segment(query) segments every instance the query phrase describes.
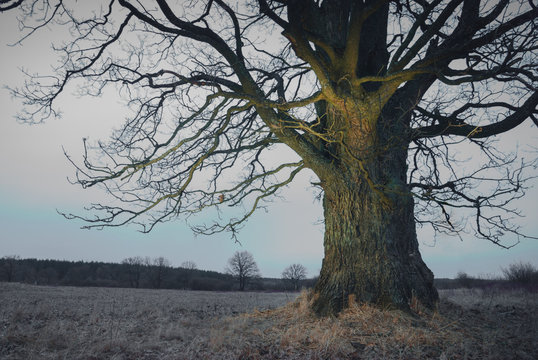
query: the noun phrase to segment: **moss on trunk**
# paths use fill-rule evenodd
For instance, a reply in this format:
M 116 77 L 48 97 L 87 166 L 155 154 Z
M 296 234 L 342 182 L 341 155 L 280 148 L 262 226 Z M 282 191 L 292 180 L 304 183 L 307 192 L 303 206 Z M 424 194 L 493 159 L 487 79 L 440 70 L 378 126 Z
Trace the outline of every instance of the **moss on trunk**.
M 390 194 L 391 207 L 384 207 L 378 199 L 379 195 L 369 190 L 367 185 L 358 186 L 361 190 L 357 192 L 354 186 L 337 185 L 332 184 L 331 189 L 326 189 L 324 201 L 325 223 L 325 255 L 319 280 L 315 288 L 315 311 L 321 315 L 336 313 L 348 306 L 348 296 L 353 295 L 356 300 L 375 304 L 384 307 L 408 309 L 413 297 L 428 307 L 433 307 L 439 297 L 433 285 L 433 275 L 422 260 L 418 248 L 413 215 L 413 200 L 409 194 Z
M 357 301 L 366 302 L 389 308 L 409 309 L 410 303 L 417 300 L 426 307 L 433 307 L 439 298 L 433 284 L 433 274 L 423 261 L 419 252 L 414 219 L 414 201 L 406 182 L 407 164 L 407 147 L 404 141 L 396 143 L 390 135 L 384 140 L 376 136 L 369 144 L 370 152 L 361 147 L 352 158 L 345 158 L 343 152 L 340 153 L 341 171 L 325 176 L 321 182 L 324 192 L 325 235 L 324 240 L 325 255 L 319 279 L 315 289 L 314 310 L 320 314 L 334 314 L 347 307 L 349 296 L 353 296 Z

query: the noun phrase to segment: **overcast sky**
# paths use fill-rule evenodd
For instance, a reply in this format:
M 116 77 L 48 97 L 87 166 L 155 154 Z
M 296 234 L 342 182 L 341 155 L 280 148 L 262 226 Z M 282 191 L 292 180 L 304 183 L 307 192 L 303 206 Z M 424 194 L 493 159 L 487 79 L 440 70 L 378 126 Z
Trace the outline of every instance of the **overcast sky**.
M 53 119 L 44 124 L 31 126 L 17 123 L 14 117 L 22 104 L 10 98 L 8 90 L 1 88 L 0 94 L 0 256 L 15 255 L 29 258 L 118 262 L 129 256 L 165 256 L 175 267 L 187 260 L 193 261 L 202 269 L 224 271 L 227 259 L 237 250 L 248 250 L 253 254 L 264 276 L 279 277 L 283 269 L 291 263 L 300 263 L 306 266 L 310 276 L 318 275 L 323 255 L 323 232 L 321 203 L 314 201 L 314 192 L 309 184 L 314 176 L 306 172 L 268 208 L 268 212 L 258 211 L 239 235 L 240 244 L 234 243 L 226 233 L 209 237 L 195 237 L 183 220 L 159 225 L 151 234 L 141 234 L 133 227 L 89 231 L 80 229 L 82 222 L 65 220 L 56 211 L 76 212 L 91 203 L 103 198 L 103 194 L 95 190 L 83 190 L 66 180 L 75 173 L 63 154 L 63 147 L 69 154 L 78 155 L 82 154 L 82 138 L 106 139 L 113 128 L 119 126 L 126 111 L 113 94 L 101 98 L 83 99 L 65 95 L 59 100 L 63 114 L 62 119 Z M 519 261 L 530 262 L 538 267 L 538 241 L 522 239 L 520 244 L 507 251 L 488 242 L 474 239 L 471 234 L 462 238 L 434 237 L 429 231 L 419 230 L 419 240 L 425 261 L 437 277 L 454 277 L 460 270 L 475 275 L 500 274 L 500 268 Z M 40 36 L 28 39 L 23 46 L 9 47 L 19 36 L 17 24 L 10 14 L 0 16 L 0 85 L 18 86 L 24 82 L 21 67 L 33 72 L 51 72 L 50 40 L 56 35 L 46 29 Z M 519 222 L 526 234 L 538 236 L 538 182 L 534 181 L 532 190 L 516 204 L 527 216 Z M 503 142 L 522 145 L 538 144 L 538 129 L 528 121 L 526 125 L 501 137 Z

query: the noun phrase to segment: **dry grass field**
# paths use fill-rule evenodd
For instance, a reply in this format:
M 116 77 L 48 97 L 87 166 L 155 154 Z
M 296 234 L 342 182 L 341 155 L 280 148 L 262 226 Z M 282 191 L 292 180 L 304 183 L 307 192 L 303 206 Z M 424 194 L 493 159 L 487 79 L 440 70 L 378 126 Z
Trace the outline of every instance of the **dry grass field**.
M 337 318 L 318 318 L 308 310 L 309 296 L 283 293 L 231 293 L 101 288 L 49 287 L 0 283 L 0 359 L 9 359 L 538 359 L 538 295 L 522 291 L 442 290 L 438 312 L 423 312 L 418 305 L 414 315 L 356 304 Z

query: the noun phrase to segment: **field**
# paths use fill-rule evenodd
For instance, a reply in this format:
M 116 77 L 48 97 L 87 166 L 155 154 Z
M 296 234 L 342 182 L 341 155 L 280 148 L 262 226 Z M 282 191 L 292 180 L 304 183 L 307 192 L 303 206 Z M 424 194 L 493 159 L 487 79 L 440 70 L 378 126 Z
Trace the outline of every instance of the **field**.
M 104 288 L 51 287 L 7 283 L 0 283 L 0 359 L 9 359 L 538 359 L 538 294 L 515 290 L 443 290 L 438 310 L 434 312 L 423 311 L 417 304 L 415 315 L 394 311 L 380 310 L 357 303 L 337 318 L 319 319 L 308 311 L 308 294 L 247 292 L 233 293 Z

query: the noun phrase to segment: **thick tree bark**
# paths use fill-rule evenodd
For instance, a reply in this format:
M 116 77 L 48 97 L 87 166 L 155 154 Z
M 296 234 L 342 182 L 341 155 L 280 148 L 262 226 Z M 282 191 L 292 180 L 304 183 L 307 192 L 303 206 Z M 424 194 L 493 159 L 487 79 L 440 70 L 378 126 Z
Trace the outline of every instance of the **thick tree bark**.
M 374 129 L 368 129 L 364 126 L 348 132 L 349 136 L 344 139 L 342 144 L 336 144 L 332 150 L 340 161 L 339 172 L 320 176 L 324 194 L 325 237 L 324 242 L 325 254 L 319 279 L 314 292 L 314 311 L 323 315 L 336 313 L 348 306 L 350 295 L 360 302 L 372 303 L 384 307 L 408 310 L 411 302 L 418 300 L 422 305 L 432 308 L 439 298 L 433 283 L 433 274 L 423 261 L 419 252 L 414 217 L 414 201 L 406 181 L 408 143 L 405 139 L 405 123 L 393 119 L 384 119 L 380 116 Z M 329 122 L 345 121 L 334 117 Z M 390 128 L 382 124 L 393 124 Z
M 359 184 L 351 179 L 331 185 L 330 189 L 326 189 L 323 203 L 325 216 L 325 254 L 319 280 L 315 288 L 316 299 L 314 309 L 321 314 L 337 313 L 348 305 L 349 296 L 353 295 L 357 301 L 371 303 L 390 308 L 408 309 L 413 296 L 428 308 L 434 306 L 438 296 L 433 284 L 433 275 L 422 260 L 419 252 L 413 217 L 413 199 L 408 195 L 392 195 L 391 200 L 398 198 L 398 202 L 387 208 L 375 199 L 378 195 L 367 190 L 367 186 Z
M 349 296 L 353 295 L 357 301 L 372 303 L 384 307 L 408 309 L 413 297 L 428 307 L 433 307 L 438 298 L 437 292 L 433 285 L 433 275 L 423 261 L 419 252 L 413 215 L 413 200 L 409 193 L 394 194 L 388 195 L 392 202 L 387 208 L 379 199 L 379 195 L 369 189 L 369 185 L 357 179 L 341 179 L 333 183 L 326 185 L 323 204 L 325 219 L 325 236 L 324 241 L 325 255 L 319 280 L 315 288 L 316 299 L 314 307 L 319 314 L 337 313 L 348 305 Z

